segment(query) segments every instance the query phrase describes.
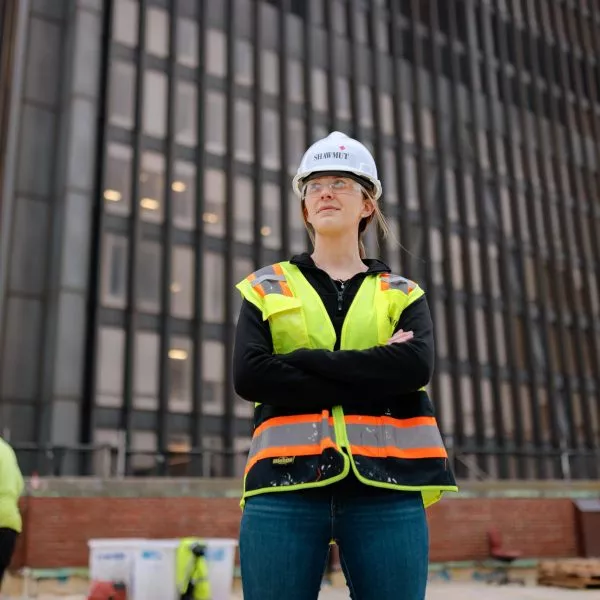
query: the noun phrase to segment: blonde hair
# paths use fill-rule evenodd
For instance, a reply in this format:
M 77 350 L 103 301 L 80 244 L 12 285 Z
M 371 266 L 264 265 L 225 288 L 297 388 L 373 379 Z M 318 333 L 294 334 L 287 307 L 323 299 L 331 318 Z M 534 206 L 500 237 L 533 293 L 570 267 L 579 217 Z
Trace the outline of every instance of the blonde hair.
M 374 208 L 373 212 L 369 216 L 362 219 L 359 224 L 358 229 L 358 236 L 357 240 L 359 249 L 360 258 L 366 258 L 366 252 L 363 239 L 365 232 L 372 221 L 376 220 L 378 228 L 383 239 L 388 238 L 391 234 L 389 225 L 382 211 L 376 198 L 361 185 L 359 184 L 364 199 L 369 200 Z M 303 192 L 301 203 L 302 216 L 310 239 L 313 244 L 315 243 L 315 234 L 313 226 L 306 220 L 305 199 L 305 195 Z

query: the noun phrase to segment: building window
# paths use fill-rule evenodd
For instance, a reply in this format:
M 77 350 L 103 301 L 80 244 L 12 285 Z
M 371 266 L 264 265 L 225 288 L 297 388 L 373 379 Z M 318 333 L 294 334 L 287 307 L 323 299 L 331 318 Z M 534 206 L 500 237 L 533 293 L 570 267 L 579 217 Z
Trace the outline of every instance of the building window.
M 171 310 L 173 315 L 180 318 L 191 319 L 194 315 L 194 253 L 192 248 L 184 246 L 174 246 L 172 254 L 172 281 L 170 285 L 171 297 Z
M 208 151 L 214 154 L 221 155 L 225 153 L 225 94 L 218 92 L 209 91 L 206 95 L 206 100 L 204 108 L 205 126 L 206 137 L 205 146 Z
M 224 414 L 224 345 L 220 342 L 209 340 L 203 342 L 203 393 L 202 406 L 203 414 L 220 416 Z
M 171 347 L 169 351 L 170 393 L 168 405 L 169 411 L 177 413 L 190 413 L 192 408 L 192 348 L 191 342 L 188 338 L 178 337 L 174 337 L 171 342 Z
M 98 335 L 98 358 L 96 378 L 96 405 L 106 407 L 120 407 L 123 402 L 123 378 L 124 372 L 123 368 L 124 360 L 125 334 L 124 330 L 111 327 L 100 327 Z
M 263 136 L 263 165 L 267 168 L 275 170 L 279 169 L 280 165 L 279 127 L 280 127 L 279 115 L 275 110 L 265 109 L 262 116 Z
M 187 67 L 194 68 L 198 66 L 198 28 L 197 23 L 190 19 L 179 18 L 177 26 L 178 30 L 177 41 L 177 61 L 181 64 Z
M 147 52 L 160 58 L 166 58 L 168 54 L 169 22 L 169 16 L 165 10 L 154 7 L 148 7 L 146 10 L 146 35 L 145 44 Z
M 325 71 L 321 69 L 313 69 L 311 74 L 312 80 L 312 104 L 313 110 L 320 112 L 326 112 L 328 107 L 327 96 L 328 92 L 327 87 L 327 76 Z
M 299 61 L 292 59 L 288 61 L 287 75 L 288 87 L 288 97 L 290 102 L 295 102 L 300 103 L 304 101 L 304 83 L 303 64 Z
M 127 284 L 128 239 L 124 236 L 120 236 L 112 233 L 105 233 L 103 241 L 102 272 L 102 303 L 106 306 L 116 308 L 124 308 L 126 304 Z
M 166 74 L 158 71 L 148 70 L 144 74 L 144 94 L 143 119 L 143 132 L 148 135 L 158 138 L 164 138 L 166 134 L 167 83 L 167 79 Z
M 193 147 L 197 145 L 197 91 L 195 85 L 187 82 L 177 81 L 177 88 L 175 122 L 175 142 L 184 146 Z
M 206 33 L 206 65 L 207 73 L 222 78 L 226 76 L 226 63 L 227 51 L 226 36 L 222 31 L 213 29 L 208 29 Z
M 144 312 L 153 313 L 159 313 L 161 304 L 161 259 L 162 249 L 159 243 L 151 241 L 141 241 L 138 250 L 137 271 L 136 275 L 138 308 Z
M 134 115 L 135 65 L 131 63 L 120 61 L 112 61 L 110 70 L 109 122 L 113 125 L 128 129 L 132 129 L 134 124 Z
M 262 80 L 262 89 L 266 94 L 279 95 L 279 57 L 275 52 L 268 50 L 263 50 L 261 54 Z
M 105 173 L 105 181 L 103 193 L 105 210 L 109 213 L 121 215 L 125 216 L 129 214 L 130 210 L 131 172 L 132 148 L 116 143 L 109 143 L 107 146 Z
M 141 157 L 140 186 L 140 213 L 143 220 L 156 223 L 161 223 L 164 218 L 163 209 L 165 189 L 165 159 L 164 155 L 153 152 L 144 152 Z
M 223 278 L 224 264 L 224 260 L 223 255 L 212 252 L 205 252 L 203 258 L 203 292 L 204 296 L 203 303 L 204 321 L 211 323 L 224 323 L 224 303 L 223 288 L 224 282 Z
M 236 83 L 249 86 L 253 84 L 253 45 L 246 40 L 240 39 L 235 41 L 235 66 L 236 70 L 235 79 Z
M 225 181 L 225 176 L 224 172 L 220 170 L 209 169 L 205 171 L 204 181 L 205 211 L 203 217 L 205 231 L 208 235 L 216 237 L 224 237 Z
M 234 213 L 235 227 L 234 235 L 236 240 L 242 242 L 251 243 L 253 239 L 253 183 L 251 179 L 247 177 L 237 177 L 235 181 Z
M 196 205 L 196 168 L 193 163 L 179 161 L 175 161 L 174 166 L 174 179 L 171 185 L 172 197 L 172 214 L 173 224 L 177 227 L 181 229 L 191 230 L 195 229 Z
M 135 374 L 134 397 L 133 404 L 136 409 L 150 411 L 157 410 L 158 406 L 159 372 L 159 336 L 153 332 L 137 332 L 135 340 Z
M 112 23 L 112 32 L 113 40 L 127 46 L 133 47 L 137 47 L 137 38 L 139 11 L 139 3 L 134 0 L 116 0 L 114 8 Z
M 245 100 L 239 99 L 235 101 L 235 157 L 242 162 L 252 162 L 254 158 L 254 151 L 253 147 L 254 141 L 254 128 L 253 105 Z
M 262 196 L 263 208 L 263 224 L 261 228 L 261 234 L 263 241 L 265 247 L 277 250 L 281 247 L 280 206 L 280 188 L 276 185 L 268 182 L 263 184 L 263 192 Z M 299 211 L 290 210 L 293 215 L 292 219 L 297 220 L 299 217 Z M 294 197 L 295 203 L 300 201 Z

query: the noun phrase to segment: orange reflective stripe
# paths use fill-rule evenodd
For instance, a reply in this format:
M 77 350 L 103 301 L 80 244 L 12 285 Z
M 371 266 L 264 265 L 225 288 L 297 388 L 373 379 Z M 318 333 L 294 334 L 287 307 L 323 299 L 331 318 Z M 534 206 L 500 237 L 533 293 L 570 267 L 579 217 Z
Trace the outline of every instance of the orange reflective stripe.
M 281 266 L 279 263 L 275 263 L 277 264 L 272 265 L 273 270 L 275 274 L 279 275 L 283 275 L 284 274 Z
M 386 291 L 390 289 L 390 285 L 389 280 L 383 279 L 389 277 L 390 273 L 384 273 L 380 275 L 381 289 L 382 291 Z
M 293 297 L 293 294 L 290 289 L 286 281 L 281 281 L 280 286 L 282 290 L 284 295 L 289 297 Z
M 320 444 L 283 446 L 267 448 L 261 451 L 249 460 L 246 466 L 245 473 L 247 474 L 254 465 L 261 459 L 285 456 L 290 456 L 294 457 L 301 456 L 319 455 L 325 448 L 337 448 L 330 438 L 324 438 Z
M 377 417 L 357 415 L 353 415 L 351 416 L 345 416 L 345 423 L 349 425 L 360 425 L 377 426 L 386 425 L 401 428 L 406 428 L 422 426 L 437 426 L 436 419 L 433 417 L 417 417 L 405 419 L 397 419 L 387 416 Z
M 409 449 L 402 449 L 392 446 L 379 447 L 351 445 L 350 449 L 353 454 L 376 458 L 383 458 L 392 457 L 404 459 L 437 458 L 447 458 L 447 453 L 444 447 L 419 448 Z
M 309 423 L 315 423 L 319 424 L 324 417 L 322 414 L 306 414 L 304 415 L 288 416 L 272 418 L 264 422 L 254 431 L 253 436 L 254 437 L 258 436 L 267 429 L 273 427 L 285 425 L 291 425 Z M 328 415 L 328 411 L 323 411 L 327 414 L 326 419 Z M 332 419 L 330 419 L 330 424 L 332 423 Z

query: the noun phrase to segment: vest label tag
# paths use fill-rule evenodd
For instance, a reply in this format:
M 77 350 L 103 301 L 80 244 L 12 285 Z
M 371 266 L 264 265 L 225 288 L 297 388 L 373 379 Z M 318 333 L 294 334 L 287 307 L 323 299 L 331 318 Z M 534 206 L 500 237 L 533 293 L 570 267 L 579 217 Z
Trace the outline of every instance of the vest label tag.
M 286 465 L 291 464 L 295 461 L 295 457 L 292 457 L 288 456 L 286 457 L 280 457 L 274 458 L 272 462 L 274 466 L 275 465 L 279 465 L 282 466 Z

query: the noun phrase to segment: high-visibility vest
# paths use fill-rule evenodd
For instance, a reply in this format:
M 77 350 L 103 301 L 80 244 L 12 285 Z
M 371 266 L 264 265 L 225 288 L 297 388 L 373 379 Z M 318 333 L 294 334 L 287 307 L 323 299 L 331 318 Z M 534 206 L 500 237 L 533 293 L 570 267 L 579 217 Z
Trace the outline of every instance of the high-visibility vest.
M 440 499 L 444 491 L 457 491 L 442 438 L 438 428 L 432 404 L 424 388 L 401 396 L 384 411 L 370 408 L 367 400 L 362 408 L 343 409 L 344 397 L 340 396 L 340 404 L 320 413 L 305 413 L 300 406 L 294 413 L 259 403 L 255 406 L 253 436 L 245 472 L 242 506 L 246 498 L 263 493 L 290 491 L 328 485 L 346 477 L 351 468 L 360 482 L 377 487 L 421 492 L 426 507 Z M 263 268 L 251 274 L 237 285 L 243 297 L 259 309 L 264 319 L 269 321 L 275 354 L 285 354 L 301 348 L 334 350 L 336 333 L 321 298 L 297 267 L 288 261 Z M 346 316 L 341 332 L 340 349 L 345 350 L 362 350 L 385 344 L 392 335 L 404 309 L 425 294 L 417 284 L 400 276 L 387 273 L 377 273 L 365 277 Z
M 202 547 L 202 540 L 198 538 L 182 538 L 176 552 L 176 571 L 177 587 L 180 600 L 211 600 L 212 594 L 208 573 L 208 565 L 204 553 L 193 552 L 195 548 Z

